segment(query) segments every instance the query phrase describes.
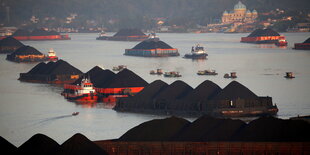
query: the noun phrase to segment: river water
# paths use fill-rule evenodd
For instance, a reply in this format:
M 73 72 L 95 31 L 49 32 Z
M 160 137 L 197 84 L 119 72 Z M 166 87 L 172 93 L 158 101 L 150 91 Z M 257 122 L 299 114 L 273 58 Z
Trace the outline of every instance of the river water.
M 289 43 L 287 48 L 280 48 L 273 45 L 261 45 L 240 43 L 240 38 L 249 34 L 222 34 L 218 33 L 196 34 L 183 34 L 163 33 L 158 35 L 162 40 L 180 51 L 181 57 L 159 58 L 148 58 L 128 56 L 123 55 L 125 49 L 133 47 L 139 42 L 96 41 L 97 34 L 70 34 L 72 40 L 56 41 L 24 41 L 23 43 L 34 47 L 45 54 L 52 47 L 59 57 L 85 72 L 97 65 L 109 69 L 115 66 L 123 64 L 150 83 L 155 80 L 160 79 L 170 84 L 176 80 L 183 80 L 194 88 L 205 80 L 210 80 L 223 88 L 233 80 L 223 78 L 223 74 L 235 71 L 238 77 L 236 80 L 247 87 L 259 96 L 271 96 L 279 109 L 278 118 L 287 118 L 299 115 L 310 115 L 310 51 L 292 49 L 294 43 L 304 41 L 309 37 L 310 33 L 284 33 Z M 19 73 L 28 72 L 37 63 L 14 63 L 5 60 L 6 55 L 0 55 L 0 135 L 18 147 L 36 133 L 42 133 L 52 138 L 61 144 L 75 133 L 82 133 L 91 140 L 98 140 L 118 138 L 129 129 L 143 122 L 153 119 L 167 117 L 151 115 L 127 113 L 117 113 L 102 103 L 87 105 L 79 105 L 67 101 L 60 95 L 62 87 L 53 85 L 29 83 L 18 81 Z M 184 54 L 190 52 L 192 46 L 197 43 L 204 45 L 209 55 L 207 60 L 194 61 L 181 58 Z M 159 76 L 150 75 L 148 71 L 160 68 L 166 71 L 178 71 L 182 74 L 182 78 L 166 78 Z M 197 76 L 196 71 L 206 69 L 216 69 L 218 76 Z M 283 77 L 286 71 L 295 72 L 296 78 L 289 80 Z M 70 116 L 75 111 L 81 112 L 78 116 Z M 196 118 L 187 118 L 191 121 Z

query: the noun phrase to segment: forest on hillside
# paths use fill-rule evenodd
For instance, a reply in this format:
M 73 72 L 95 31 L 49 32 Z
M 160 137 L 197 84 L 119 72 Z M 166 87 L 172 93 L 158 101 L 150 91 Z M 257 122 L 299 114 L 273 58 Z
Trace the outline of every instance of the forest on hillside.
M 77 22 L 84 22 L 87 20 L 95 21 L 97 24 L 107 26 L 110 24 L 112 19 L 118 21 L 117 25 L 113 25 L 119 27 L 146 27 L 150 25 L 151 19 L 155 18 L 162 17 L 167 19 L 167 24 L 186 25 L 197 25 L 195 24 L 205 25 L 220 17 L 224 10 L 233 10 L 233 7 L 239 0 L 90 0 L 92 1 L 86 0 L 0 0 L 0 21 L 7 21 L 9 11 L 10 24 L 15 25 L 21 24 L 28 21 L 33 15 L 40 19 L 48 17 L 55 17 L 59 23 L 71 14 L 73 13 L 77 14 Z M 265 12 L 279 8 L 288 12 L 304 12 L 309 13 L 310 7 L 309 0 L 240 0 L 251 10 L 255 9 L 259 12 Z

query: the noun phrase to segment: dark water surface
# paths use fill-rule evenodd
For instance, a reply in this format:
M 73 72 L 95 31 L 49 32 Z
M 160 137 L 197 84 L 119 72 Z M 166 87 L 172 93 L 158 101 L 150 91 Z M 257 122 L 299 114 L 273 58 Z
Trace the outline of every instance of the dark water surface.
M 173 47 L 179 49 L 181 57 L 159 58 L 150 58 L 123 56 L 124 49 L 134 47 L 139 42 L 96 41 L 97 34 L 70 34 L 73 40 L 57 41 L 26 41 L 22 43 L 32 46 L 45 53 L 52 47 L 59 57 L 85 72 L 97 65 L 109 69 L 115 66 L 123 64 L 150 83 L 156 79 L 160 79 L 170 84 L 178 79 L 165 78 L 148 74 L 150 70 L 160 68 L 166 71 L 179 71 L 183 76 L 177 80 L 183 80 L 194 88 L 207 79 L 214 82 L 223 88 L 232 80 L 223 78 L 224 74 L 233 71 L 237 72 L 237 81 L 246 86 L 259 96 L 273 96 L 273 102 L 277 104 L 279 109 L 278 117 L 287 118 L 299 115 L 310 115 L 310 51 L 298 50 L 292 50 L 293 44 L 297 42 L 302 42 L 309 37 L 310 33 L 283 33 L 287 38 L 289 44 L 287 48 L 280 48 L 273 45 L 261 45 L 240 43 L 240 38 L 249 34 L 221 34 L 211 33 L 209 34 L 157 34 L 161 39 Z M 141 123 L 152 119 L 166 117 L 160 116 L 116 112 L 108 108 L 109 106 L 102 103 L 85 105 L 79 105 L 65 100 L 60 94 L 62 87 L 45 84 L 37 84 L 21 82 L 17 80 L 19 73 L 28 72 L 35 64 L 14 63 L 5 60 L 6 55 L 0 55 L 0 135 L 18 147 L 36 133 L 42 133 L 54 139 L 59 143 L 62 143 L 74 134 L 78 132 L 83 134 L 92 140 L 118 138 L 129 129 Z M 202 44 L 207 50 L 209 55 L 207 60 L 194 61 L 181 58 L 184 54 L 190 52 L 191 46 L 197 43 Z M 204 69 L 216 69 L 219 74 L 218 76 L 197 76 L 196 71 Z M 289 80 L 283 77 L 286 71 L 295 72 L 296 78 Z M 70 116 L 75 111 L 81 112 L 78 116 Z

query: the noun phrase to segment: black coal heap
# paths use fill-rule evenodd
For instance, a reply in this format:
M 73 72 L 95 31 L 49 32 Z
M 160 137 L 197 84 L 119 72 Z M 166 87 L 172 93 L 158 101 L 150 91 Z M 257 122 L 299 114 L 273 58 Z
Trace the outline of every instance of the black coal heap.
M 122 29 L 118 31 L 114 36 L 114 37 L 121 36 L 145 36 L 145 35 L 141 30 L 137 29 Z
M 173 47 L 172 47 L 166 43 L 162 41 L 161 41 L 157 38 L 153 39 L 147 39 L 143 41 L 136 45 L 133 49 L 159 49 L 157 48 L 162 49 L 173 49 Z

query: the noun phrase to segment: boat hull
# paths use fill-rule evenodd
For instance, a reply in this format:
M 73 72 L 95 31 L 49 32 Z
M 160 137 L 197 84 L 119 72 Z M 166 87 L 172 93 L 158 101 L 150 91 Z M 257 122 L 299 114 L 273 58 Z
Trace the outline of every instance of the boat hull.
M 66 95 L 65 98 L 71 101 L 84 102 L 97 102 L 98 100 L 98 96 L 95 94 L 84 94 L 82 95 Z
M 144 36 L 127 36 L 119 37 L 109 36 L 105 36 L 97 37 L 96 40 L 104 40 L 119 41 L 142 41 L 149 38 L 150 37 L 146 35 Z
M 23 41 L 30 40 L 37 41 L 52 40 L 71 40 L 71 38 L 67 35 L 50 35 L 46 36 L 11 36 L 17 40 Z M 0 37 L 0 40 L 6 38 L 4 37 Z
M 284 39 L 286 38 L 283 36 L 261 36 L 259 37 L 242 37 L 240 42 L 247 43 L 262 44 L 274 44 L 278 42 L 279 40 Z
M 209 55 L 207 54 L 186 54 L 185 53 L 184 58 L 193 59 L 207 59 L 205 58 Z
M 288 43 L 286 42 L 276 42 L 275 45 L 278 46 L 287 46 Z
M 310 50 L 310 43 L 295 43 L 294 45 L 294 49 L 299 50 Z

